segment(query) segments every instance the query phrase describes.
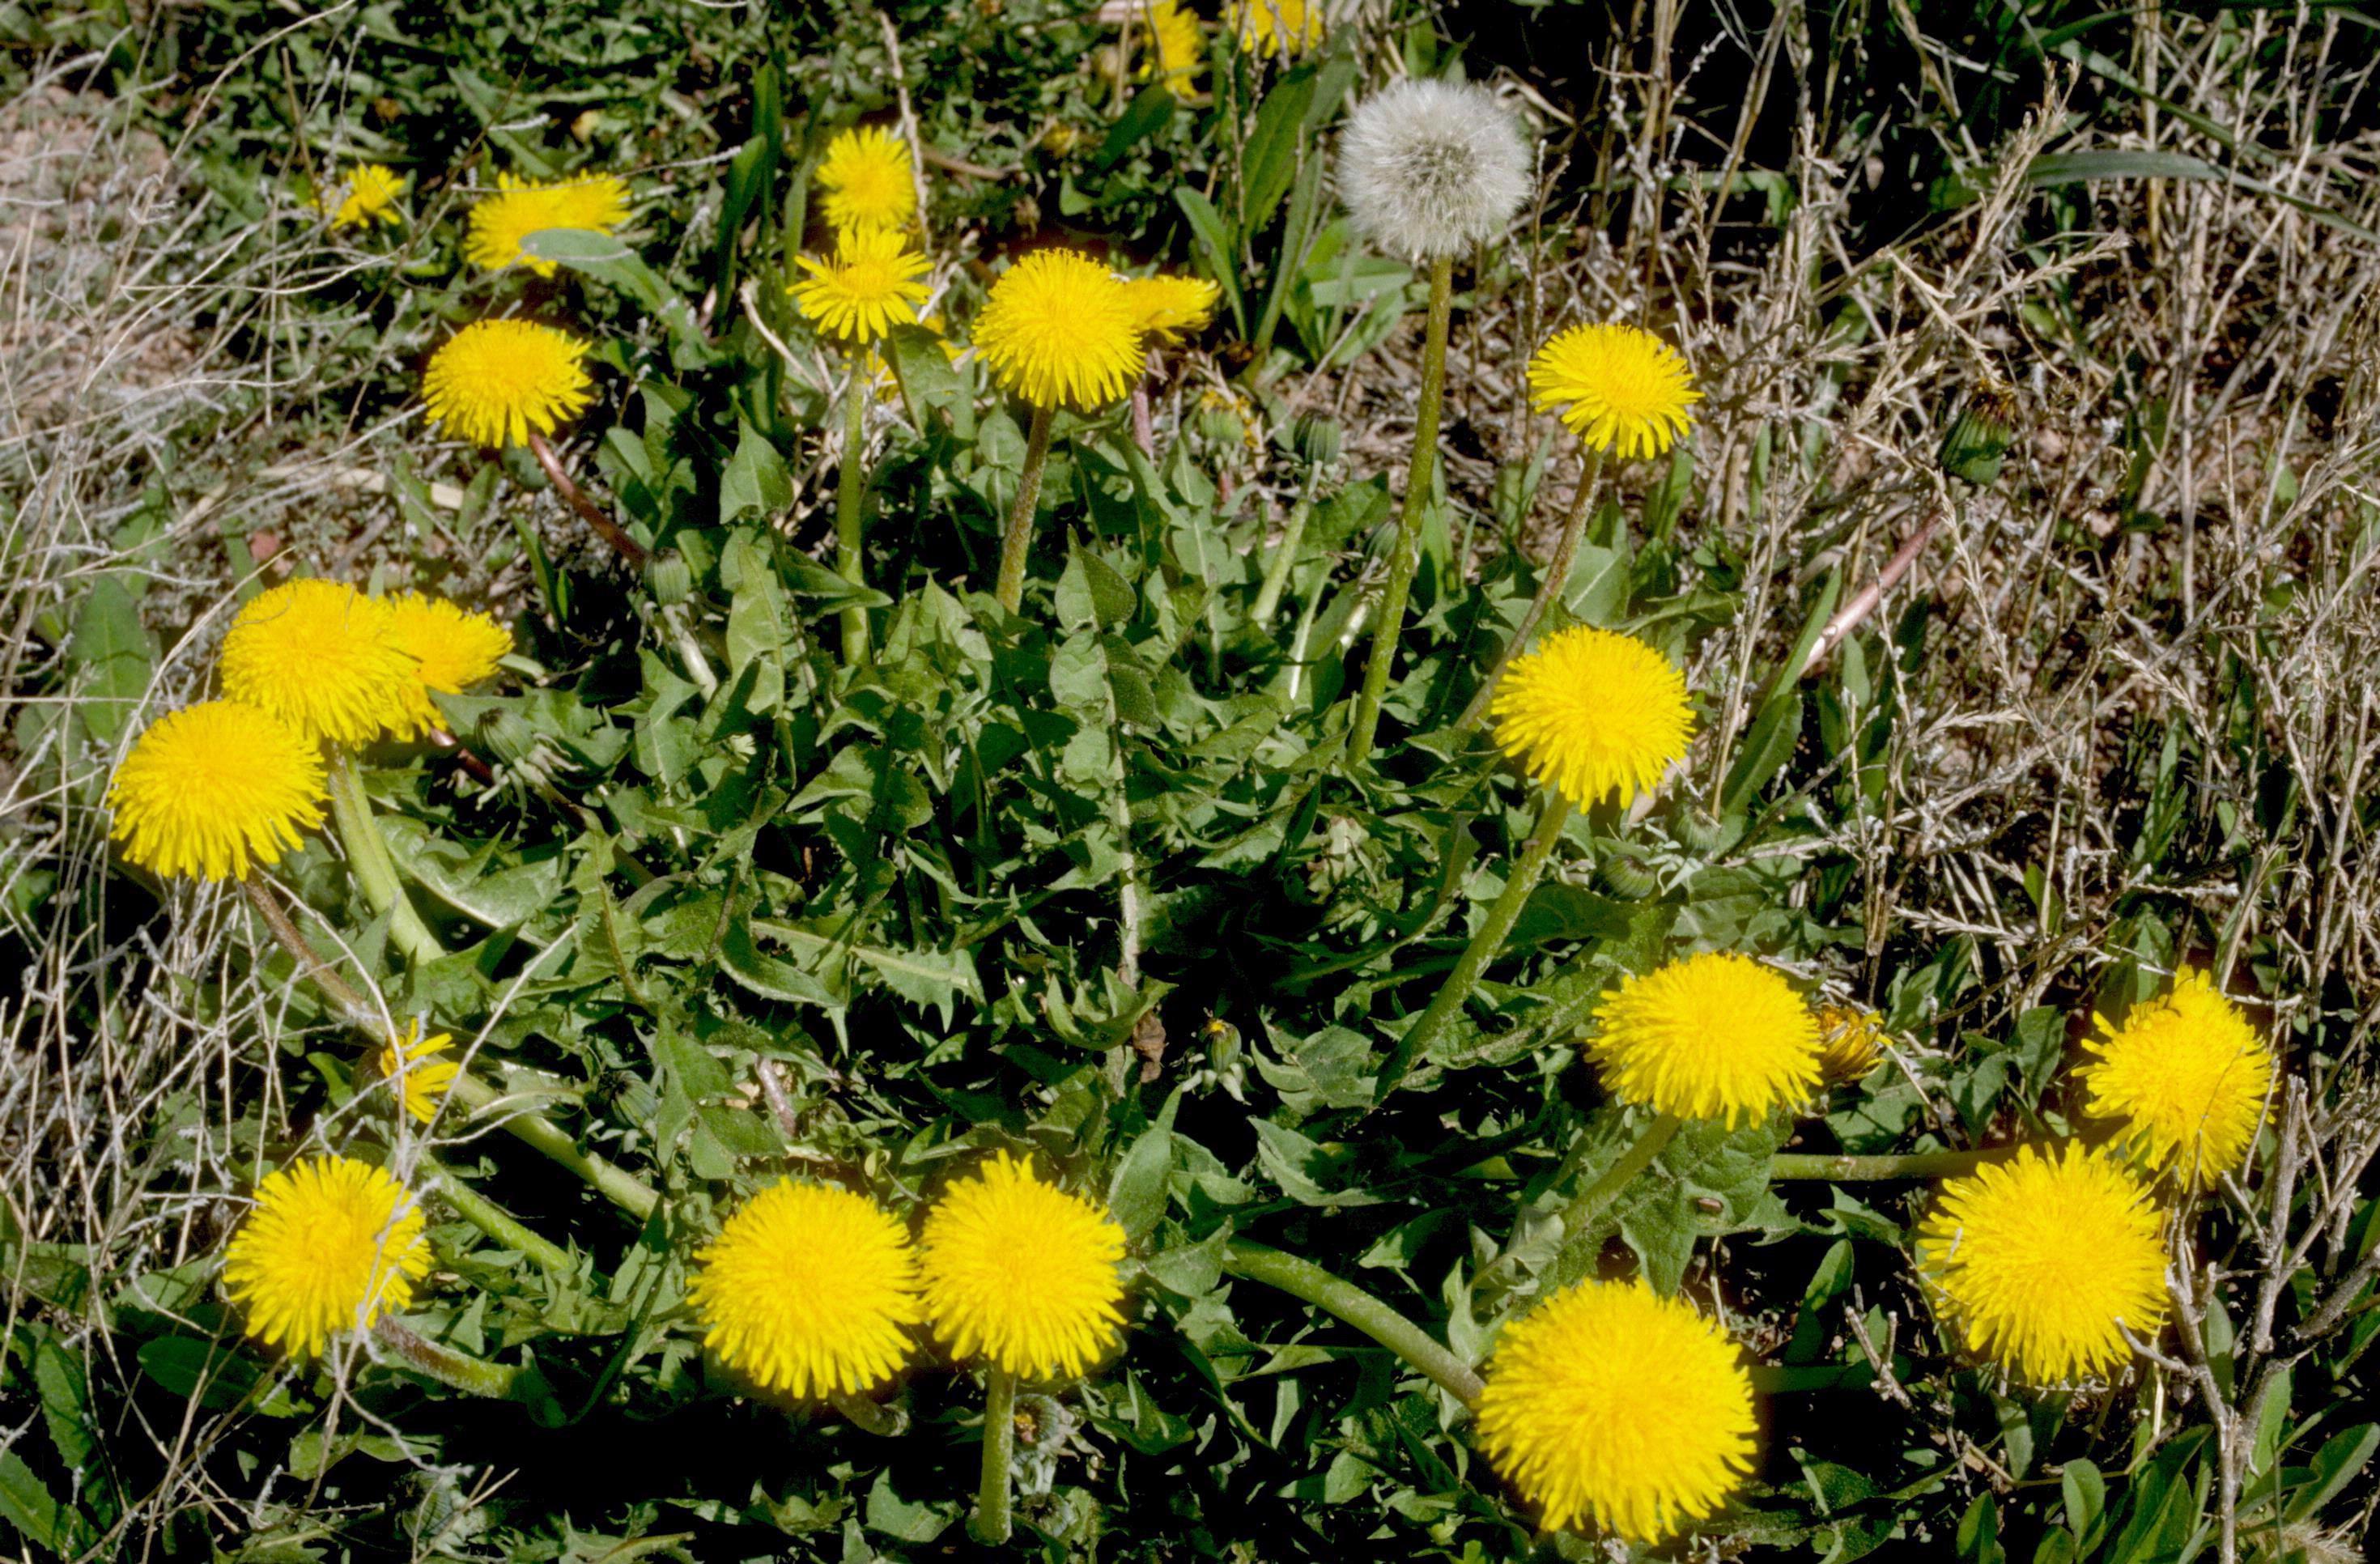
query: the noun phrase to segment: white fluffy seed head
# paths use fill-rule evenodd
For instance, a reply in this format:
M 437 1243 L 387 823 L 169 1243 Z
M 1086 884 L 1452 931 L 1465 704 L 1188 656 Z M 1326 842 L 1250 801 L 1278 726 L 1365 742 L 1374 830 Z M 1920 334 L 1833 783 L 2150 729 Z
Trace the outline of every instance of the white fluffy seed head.
M 1483 85 L 1407 79 L 1374 94 L 1353 110 L 1342 137 L 1340 170 L 1342 195 L 1358 228 L 1385 251 L 1417 258 L 1443 257 L 1502 234 L 1532 188 L 1530 152 L 1513 117 Z

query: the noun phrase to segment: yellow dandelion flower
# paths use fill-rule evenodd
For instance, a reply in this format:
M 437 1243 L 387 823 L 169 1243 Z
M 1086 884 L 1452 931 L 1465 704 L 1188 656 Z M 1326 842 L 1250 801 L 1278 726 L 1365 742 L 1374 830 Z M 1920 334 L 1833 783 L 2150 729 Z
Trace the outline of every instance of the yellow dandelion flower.
M 927 1215 L 922 1239 L 924 1301 L 936 1331 L 959 1357 L 984 1357 L 1011 1373 L 1036 1377 L 1082 1374 L 1111 1347 L 1122 1326 L 1123 1231 L 1101 1206 L 1037 1179 L 1028 1163 L 997 1153 L 975 1178 L 953 1183 Z
M 557 263 L 528 254 L 520 242 L 528 235 L 549 229 L 575 229 L 611 233 L 627 217 L 628 188 L 620 178 L 608 175 L 583 176 L 545 183 L 522 180 L 507 174 L 499 176 L 497 192 L 475 202 L 469 216 L 465 255 L 471 263 L 492 271 L 521 263 L 538 276 L 552 276 Z
M 999 385 L 1036 406 L 1069 406 L 1083 410 L 1121 398 L 1143 369 L 1142 335 L 1127 285 L 1085 255 L 1066 249 L 1038 250 L 1023 257 L 994 283 L 977 323 L 972 342 Z
M 322 1157 L 300 1161 L 267 1176 L 258 1186 L 255 1206 L 228 1243 L 224 1276 L 225 1292 L 246 1312 L 248 1335 L 301 1356 L 321 1355 L 332 1336 L 350 1328 L 363 1328 L 410 1305 L 415 1281 L 429 1271 L 431 1260 L 421 1213 L 399 1181 L 382 1169 L 346 1158 Z
M 106 799 L 114 816 L 111 836 L 123 844 L 126 860 L 162 875 L 245 880 L 252 864 L 270 867 L 321 822 L 326 790 L 320 748 L 268 712 L 232 701 L 209 701 L 164 715 L 147 727 L 118 767 Z
M 1148 6 L 1142 18 L 1144 60 L 1140 74 L 1145 79 L 1155 77 L 1176 99 L 1192 92 L 1204 55 L 1202 33 L 1196 15 L 1175 0 L 1156 0 Z
M 414 663 L 391 639 L 389 607 L 343 583 L 298 577 L 258 595 L 238 612 L 225 640 L 220 665 L 222 686 L 227 697 L 269 711 L 306 738 L 352 747 L 369 744 L 385 728 L 403 728 L 417 691 Z
M 1658 650 L 1628 636 L 1580 624 L 1554 632 L 1508 667 L 1490 705 L 1499 746 L 1535 779 L 1585 809 L 1610 794 L 1623 806 L 1658 785 L 1669 767 L 1684 757 L 1694 724 L 1683 677 Z
M 379 164 L 361 164 L 350 168 L 344 179 L 317 192 L 315 206 L 329 218 L 329 226 L 335 231 L 375 222 L 395 224 L 401 219 L 396 205 L 404 191 L 404 178 L 394 170 Z
M 1703 394 L 1693 388 L 1692 370 L 1677 351 L 1653 333 L 1623 323 L 1577 325 L 1554 336 L 1532 358 L 1529 374 L 1533 405 L 1542 410 L 1559 409 L 1561 421 L 1592 447 L 1626 457 L 1661 455 L 1682 437 L 1693 420 L 1692 407 Z
M 1478 1437 L 1500 1473 L 1539 1513 L 1548 1531 L 1588 1522 L 1634 1542 L 1658 1544 L 1720 1508 L 1752 1470 L 1755 1423 L 1751 1380 L 1726 1332 L 1683 1300 L 1661 1297 L 1641 1279 L 1611 1283 L 1585 1282 L 1548 1299 L 1503 1328 L 1490 1361 L 1478 1410 Z
M 847 129 L 832 139 L 816 170 L 814 179 L 821 192 L 821 207 L 827 222 L 840 236 L 874 229 L 900 229 L 911 224 L 917 210 L 916 187 L 907 145 L 900 136 L 885 127 L 872 126 Z
M 393 1036 L 375 1056 L 375 1068 L 382 1077 L 397 1083 L 403 1108 L 412 1117 L 424 1124 L 433 1121 L 438 1105 L 459 1074 L 459 1067 L 453 1061 L 433 1057 L 452 1048 L 452 1035 L 441 1033 L 423 1039 L 421 1021 L 417 1017 L 411 1023 L 408 1034 L 401 1039 Z
M 2027 1381 L 2053 1383 L 2112 1369 L 2130 1356 L 2120 1327 L 2145 1340 L 2155 1337 L 2168 1313 L 2161 1216 L 2143 1183 L 2117 1154 L 2070 1142 L 2054 1157 L 2028 1145 L 2012 1159 L 1945 1182 L 1918 1236 L 1918 1265 L 1967 1349 L 2005 1364 Z
M 455 695 L 492 677 L 514 645 L 510 632 L 490 615 L 467 610 L 450 601 L 406 591 L 389 600 L 391 641 L 417 665 L 404 725 L 392 724 L 402 736 L 443 729 L 446 720 L 429 697 L 430 692 Z
M 1170 344 L 1178 341 L 1183 333 L 1199 330 L 1209 321 L 1220 292 L 1216 283 L 1203 278 L 1161 274 L 1154 277 L 1125 280 L 1124 285 L 1135 326 L 1160 343 Z
M 1734 952 L 1701 952 L 1665 964 L 1649 974 L 1630 976 L 1597 1007 L 1595 1034 L 1585 1045 L 1615 1096 L 1684 1119 L 1757 1120 L 1774 1109 L 1803 1105 L 1819 1086 L 1820 1032 L 1809 1007 L 1779 973 L 1750 958 Z
M 484 320 L 466 325 L 434 353 L 424 374 L 423 392 L 430 418 L 472 443 L 492 447 L 526 443 L 531 432 L 549 434 L 592 401 L 591 382 L 581 363 L 589 345 L 564 332 L 525 320 Z
M 1880 1015 L 1852 1007 L 1825 1006 L 1817 1010 L 1815 1019 L 1821 1037 L 1819 1065 L 1823 1081 L 1830 1085 L 1848 1084 L 1864 1078 L 1884 1058 L 1884 1032 Z
M 2085 1087 L 2087 1113 L 2120 1123 L 2119 1138 L 2134 1158 L 2153 1170 L 2171 1170 L 2186 1180 L 2208 1182 L 2243 1163 L 2261 1126 L 2276 1068 L 2274 1057 L 2252 1024 L 2202 970 L 2183 969 L 2168 996 L 2136 1006 L 2120 1029 L 2097 1017 L 2101 1037 L 2086 1039 L 2082 1048 L 2094 1058 L 2076 1072 Z
M 722 1363 L 763 1388 L 804 1398 L 866 1393 L 894 1376 L 908 1356 L 907 1327 L 921 1321 L 917 1258 L 902 1224 L 864 1196 L 839 1188 L 783 1179 L 745 1204 L 700 1254 L 687 1292 L 706 1330 L 705 1345 Z
M 897 229 L 865 229 L 840 235 L 833 257 L 823 261 L 807 255 L 799 258 L 800 268 L 809 275 L 788 287 L 803 315 L 822 333 L 854 345 L 880 341 L 895 325 L 917 323 L 918 305 L 927 297 L 928 261 Z
M 1324 36 L 1323 8 L 1318 0 L 1233 0 L 1229 15 L 1241 50 L 1265 57 L 1294 57 L 1320 46 Z

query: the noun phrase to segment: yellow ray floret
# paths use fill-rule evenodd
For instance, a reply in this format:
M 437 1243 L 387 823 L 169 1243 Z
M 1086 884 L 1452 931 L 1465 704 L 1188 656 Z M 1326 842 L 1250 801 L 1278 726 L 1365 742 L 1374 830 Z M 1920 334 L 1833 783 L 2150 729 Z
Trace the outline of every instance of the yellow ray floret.
M 1819 1008 L 1815 1018 L 1821 1036 L 1820 1072 L 1828 1085 L 1848 1084 L 1864 1078 L 1884 1058 L 1884 1035 L 1882 1018 L 1874 1012 L 1850 1007 L 1828 1006 Z
M 417 694 L 415 663 L 392 639 L 389 606 L 342 583 L 300 577 L 261 593 L 240 610 L 225 639 L 221 659 L 221 683 L 226 697 L 270 712 L 305 737 L 354 748 L 370 742 L 385 728 L 403 729 Z
M 1917 1238 L 1918 1262 L 1949 1322 L 1968 1350 L 1998 1362 L 2027 1381 L 2046 1385 L 2113 1369 L 2131 1355 L 2122 1329 L 2153 1340 L 2168 1314 L 2162 1219 L 2148 1189 L 2116 1153 L 2071 1143 L 2054 1155 L 2025 1146 L 2014 1158 L 1945 1182 Z
M 406 591 L 388 600 L 391 640 L 415 662 L 416 678 L 407 705 L 405 724 L 392 724 L 402 737 L 444 728 L 445 719 L 430 698 L 430 692 L 456 695 L 494 676 L 513 645 L 510 632 L 488 614 L 463 609 L 451 601 Z
M 339 230 L 373 223 L 396 224 L 400 218 L 396 204 L 403 193 L 405 180 L 395 170 L 379 164 L 362 164 L 351 167 L 343 180 L 322 188 L 316 195 L 315 206 L 328 217 L 331 229 Z
M 1265 57 L 1293 57 L 1318 48 L 1324 37 L 1324 22 L 1320 0 L 1232 0 L 1228 15 L 1241 50 Z
M 2096 1018 L 2101 1035 L 2082 1044 L 2092 1060 L 2076 1071 L 2086 1089 L 2087 1113 L 2119 1124 L 2119 1139 L 2137 1160 L 2154 1170 L 2170 1170 L 2186 1181 L 2208 1182 L 2241 1165 L 2256 1137 L 2276 1069 L 2274 1057 L 2256 1029 L 2203 970 L 2183 969 L 2168 996 L 2136 1006 L 2120 1028 Z
M 1692 406 L 1702 399 L 1688 366 L 1677 351 L 1654 334 L 1633 326 L 1612 323 L 1579 325 L 1555 335 L 1531 360 L 1529 377 L 1533 405 L 1543 410 L 1558 410 L 1561 421 L 1593 448 L 1629 456 L 1652 456 L 1667 452 L 1692 424 Z
M 520 263 L 540 277 L 554 274 L 556 262 L 527 254 L 520 242 L 530 234 L 548 229 L 575 229 L 606 233 L 613 232 L 627 217 L 628 188 L 621 179 L 610 175 L 583 176 L 547 183 L 527 182 L 508 174 L 499 176 L 497 193 L 481 198 L 471 209 L 465 255 L 473 264 L 494 271 Z
M 1192 92 L 1205 54 L 1197 15 L 1173 0 L 1156 0 L 1144 11 L 1143 63 L 1140 75 L 1145 79 L 1154 77 L 1177 99 Z
M 1820 1033 L 1815 1017 L 1800 995 L 1775 971 L 1746 956 L 1730 952 L 1702 952 L 1666 964 L 1647 975 L 1628 976 L 1599 1006 L 1587 1049 L 1615 1097 L 1684 1119 L 1759 1120 L 1777 1109 L 1802 1106 L 1819 1084 Z
M 435 1057 L 452 1048 L 452 1035 L 441 1033 L 423 1039 L 420 1019 L 413 1019 L 407 1035 L 401 1039 L 393 1035 L 374 1057 L 375 1068 L 382 1077 L 397 1084 L 404 1109 L 414 1119 L 425 1124 L 433 1121 L 438 1107 L 460 1072 L 455 1062 Z
M 821 209 L 830 225 L 841 236 L 868 230 L 906 227 L 915 216 L 917 204 L 915 178 L 906 143 L 888 127 L 873 126 L 844 130 L 831 141 L 813 176 L 821 194 Z
M 1119 399 L 1143 369 L 1143 338 L 1127 285 L 1083 254 L 1061 249 L 1036 251 L 1020 259 L 993 285 L 974 331 L 973 345 L 999 385 L 1036 406 L 1068 406 L 1085 410 Z
M 800 310 L 820 333 L 851 344 L 871 344 L 883 338 L 895 325 L 915 323 L 929 291 L 923 281 L 929 268 L 924 256 L 909 247 L 905 236 L 894 229 L 865 229 L 840 236 L 833 256 L 824 261 L 803 255 L 798 263 L 808 276 L 788 288 Z
M 1658 650 L 1630 637 L 1581 624 L 1554 632 L 1507 668 L 1490 707 L 1500 746 L 1534 779 L 1584 809 L 1609 795 L 1623 806 L 1656 787 L 1670 766 L 1684 758 L 1694 724 L 1683 677 Z
M 1478 1435 L 1498 1470 L 1552 1531 L 1589 1522 L 1635 1543 L 1659 1543 L 1722 1507 L 1752 1469 L 1755 1426 L 1752 1386 L 1736 1348 L 1721 1328 L 1682 1300 L 1661 1297 L 1639 1280 L 1581 1284 L 1547 1300 L 1504 1327 L 1488 1366 L 1478 1411 Z
M 384 1170 L 338 1156 L 305 1159 L 266 1176 L 257 1190 L 255 1206 L 229 1242 L 224 1275 L 225 1291 L 245 1314 L 248 1335 L 298 1355 L 316 1357 L 337 1333 L 365 1327 L 411 1305 L 414 1281 L 426 1274 L 431 1263 L 421 1214 L 402 1184 Z
M 907 1328 L 921 1321 L 917 1259 L 902 1224 L 861 1194 L 825 1185 L 783 1180 L 746 1202 L 700 1255 L 687 1291 L 705 1330 L 705 1346 L 722 1364 L 763 1388 L 804 1399 L 869 1392 L 897 1375 L 910 1352 Z
M 591 382 L 581 363 L 589 345 L 559 330 L 527 321 L 505 319 L 477 321 L 464 327 L 433 354 L 423 377 L 424 398 L 430 418 L 471 443 L 492 447 L 526 444 L 531 432 L 545 436 L 592 401 Z
M 1081 1374 L 1111 1349 L 1122 1324 L 1123 1232 L 1103 1207 L 1037 1179 L 1028 1164 L 998 1153 L 975 1178 L 954 1182 L 929 1211 L 923 1231 L 923 1279 L 928 1313 L 937 1333 L 959 1358 L 983 1358 L 1014 1374 L 1039 1377 Z
M 1161 274 L 1154 277 L 1127 280 L 1124 284 L 1136 327 L 1159 342 L 1172 345 L 1185 332 L 1196 331 L 1208 324 L 1220 294 L 1217 284 L 1203 278 Z
M 321 822 L 325 793 L 324 770 L 319 747 L 265 711 L 231 701 L 211 701 L 162 716 L 143 732 L 118 768 L 108 793 L 113 837 L 122 844 L 126 860 L 162 875 L 246 879 L 252 865 L 271 866 Z

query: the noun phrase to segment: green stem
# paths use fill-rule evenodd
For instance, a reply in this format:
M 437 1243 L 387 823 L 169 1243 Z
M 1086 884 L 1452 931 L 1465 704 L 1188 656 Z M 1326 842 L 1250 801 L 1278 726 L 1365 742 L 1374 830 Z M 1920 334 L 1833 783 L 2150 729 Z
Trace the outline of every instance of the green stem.
M 391 938 L 408 961 L 427 963 L 446 954 L 442 945 L 413 908 L 403 888 L 394 858 L 375 820 L 358 768 L 349 753 L 334 748 L 327 774 L 328 793 L 335 826 L 347 854 L 350 868 L 376 913 L 389 915 Z
M 482 1398 L 550 1407 L 553 1405 L 552 1388 L 533 1366 L 507 1366 L 475 1358 L 426 1339 L 393 1319 L 382 1318 L 372 1326 L 373 1336 L 407 1367 L 451 1388 Z
M 1656 1118 L 1638 1139 L 1609 1170 L 1564 1208 L 1561 1218 L 1566 1238 L 1585 1231 L 1631 1182 L 1644 1171 L 1674 1136 L 1682 1123 L 1677 1116 L 1664 1113 Z
M 836 515 L 839 574 L 855 586 L 865 586 L 862 520 L 866 479 L 865 458 L 865 413 L 871 387 L 865 355 L 855 355 L 847 396 L 844 443 L 839 463 Z M 846 665 L 855 665 L 867 655 L 869 641 L 867 609 L 856 605 L 842 610 L 840 619 L 842 655 Z
M 1380 603 L 1380 612 L 1351 725 L 1347 759 L 1351 768 L 1359 766 L 1368 758 L 1397 646 L 1402 637 L 1410 587 L 1417 564 L 1422 515 L 1433 487 L 1442 406 L 1447 340 L 1451 317 L 1451 257 L 1439 257 L 1432 262 L 1428 312 L 1414 447 L 1397 535 Z
M 1603 459 L 1601 451 L 1589 448 L 1555 551 L 1534 600 L 1456 723 L 1456 732 L 1467 732 L 1483 720 L 1501 675 L 1512 659 L 1521 651 L 1567 583 L 1585 527 L 1593 509 L 1592 499 L 1599 479 Z
M 1002 607 L 1013 613 L 1020 608 L 1026 572 L 1026 559 L 1044 466 L 1050 443 L 1053 411 L 1050 406 L 1034 406 L 1018 488 L 1003 533 L 996 597 Z
M 1967 1174 L 1985 1163 L 2009 1155 L 2011 1148 L 1995 1148 L 1873 1156 L 1792 1154 L 1779 1154 L 1770 1160 L 1771 1181 L 1839 1181 L 1852 1182 L 1943 1178 Z
M 426 1159 L 437 1181 L 437 1187 L 460 1217 L 503 1246 L 525 1254 L 551 1271 L 568 1277 L 575 1269 L 570 1253 L 540 1235 L 482 1196 L 452 1170 L 431 1159 Z
M 1427 1009 L 1403 1034 L 1378 1078 L 1374 1103 L 1383 1102 L 1402 1083 L 1416 1061 L 1427 1058 L 1439 1037 L 1469 997 L 1488 964 L 1499 953 L 1562 831 L 1571 806 L 1559 794 L 1545 793 L 1536 828 L 1508 872 L 1503 890 Z
M 648 1185 L 601 1157 L 581 1150 L 571 1136 L 549 1120 L 532 1111 L 509 1111 L 500 1121 L 502 1128 L 576 1174 L 602 1195 L 641 1221 L 650 1217 L 660 1196 Z M 467 1071 L 456 1075 L 449 1093 L 452 1099 L 472 1114 L 487 1111 L 501 1102 L 500 1092 Z
M 1324 1310 L 1379 1342 L 1465 1404 L 1475 1407 L 1485 1388 L 1482 1379 L 1470 1365 L 1386 1303 L 1306 1260 L 1245 1241 L 1232 1241 L 1224 1246 L 1221 1264 L 1226 1272 L 1273 1287 Z
M 309 944 L 260 876 L 241 880 L 242 889 L 276 940 L 283 945 L 327 999 L 342 1012 L 348 1023 L 369 1033 L 378 1033 L 381 1022 L 378 1012 L 361 992 L 346 983 Z
M 1011 1470 L 1014 1434 L 1015 1374 L 996 1364 L 988 1371 L 980 1481 L 977 1509 L 969 1528 L 975 1541 L 989 1546 L 1005 1545 L 1011 1537 Z
M 1281 541 L 1267 570 L 1250 616 L 1251 622 L 1260 630 L 1268 629 L 1302 543 L 1312 508 L 1310 499 L 1302 495 L 1293 507 Z

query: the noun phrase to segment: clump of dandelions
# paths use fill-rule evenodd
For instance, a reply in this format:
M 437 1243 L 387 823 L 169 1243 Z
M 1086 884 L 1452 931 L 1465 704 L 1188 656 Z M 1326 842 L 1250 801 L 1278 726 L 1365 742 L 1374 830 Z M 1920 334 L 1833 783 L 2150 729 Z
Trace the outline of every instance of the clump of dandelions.
M 1342 138 L 1340 170 L 1342 197 L 1358 228 L 1384 251 L 1416 258 L 1449 257 L 1503 233 L 1532 188 L 1530 153 L 1517 124 L 1490 91 L 1481 85 L 1409 79 L 1376 93 L 1354 109 Z

